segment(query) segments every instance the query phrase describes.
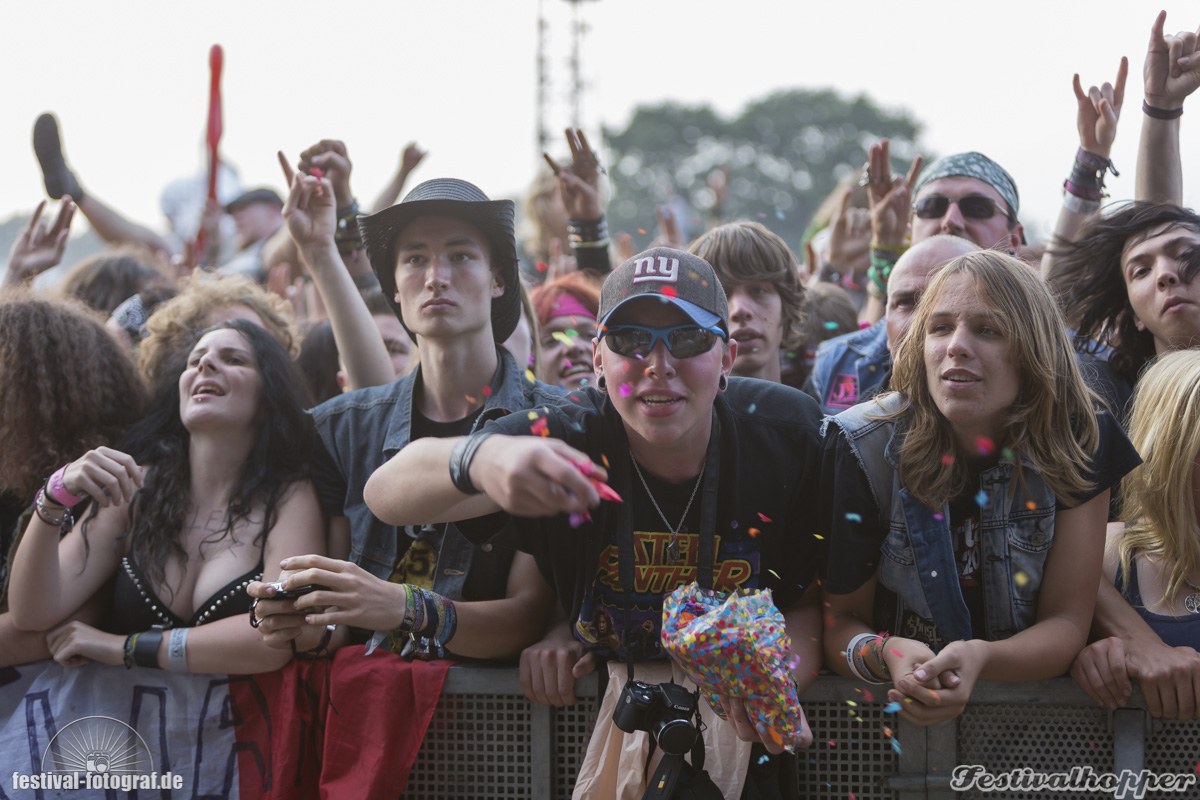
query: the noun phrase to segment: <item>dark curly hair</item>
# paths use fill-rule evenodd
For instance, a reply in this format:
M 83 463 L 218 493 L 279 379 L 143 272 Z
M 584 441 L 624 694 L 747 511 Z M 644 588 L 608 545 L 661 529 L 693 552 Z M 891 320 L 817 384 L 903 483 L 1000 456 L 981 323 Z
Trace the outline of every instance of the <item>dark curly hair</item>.
M 30 503 L 39 486 L 51 472 L 90 449 L 114 442 L 142 415 L 148 394 L 129 354 L 104 327 L 101 320 L 77 301 L 39 296 L 23 290 L 5 290 L 0 296 L 0 418 L 0 489 Z
M 1077 348 L 1089 346 L 1089 339 L 1108 344 L 1114 349 L 1109 361 L 1115 372 L 1132 384 L 1136 383 L 1139 373 L 1155 355 L 1154 336 L 1149 330 L 1137 330 L 1122 271 L 1122 255 L 1131 242 L 1162 226 L 1169 228 L 1181 227 L 1200 233 L 1200 215 L 1175 205 L 1131 201 L 1097 216 L 1088 223 L 1075 243 L 1057 243 L 1052 250 L 1056 257 L 1053 268 L 1046 278 L 1069 324 L 1075 327 Z
M 228 536 L 238 520 L 248 520 L 256 504 L 263 504 L 265 515 L 255 543 L 259 545 L 276 520 L 279 504 L 292 483 L 307 477 L 313 439 L 311 422 L 304 409 L 308 406 L 307 389 L 289 354 L 272 334 L 246 320 L 234 319 L 209 328 L 196 336 L 186 353 L 175 356 L 156 388 L 146 417 L 133 426 L 117 447 L 150 468 L 131 508 L 130 551 L 156 585 L 165 585 L 165 564 L 172 553 L 186 563 L 187 553 L 180 541 L 192 495 L 189 450 L 190 435 L 180 417 L 179 379 L 192 348 L 205 333 L 229 328 L 241 334 L 252 347 L 261 377 L 258 433 L 236 484 L 237 490 L 227 509 L 222 530 L 209 543 Z

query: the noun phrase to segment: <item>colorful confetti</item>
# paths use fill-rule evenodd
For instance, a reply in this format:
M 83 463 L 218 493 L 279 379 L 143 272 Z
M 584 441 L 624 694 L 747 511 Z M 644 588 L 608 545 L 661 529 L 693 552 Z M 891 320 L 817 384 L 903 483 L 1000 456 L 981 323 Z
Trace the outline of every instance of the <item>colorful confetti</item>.
M 769 523 L 773 520 L 761 512 L 756 512 L 759 519 L 765 523 Z
M 982 508 L 986 507 L 988 499 L 987 493 L 981 489 L 975 496 L 975 500 L 976 504 Z
M 752 527 L 747 530 L 748 535 L 752 538 L 755 538 L 762 532 L 757 528 Z
M 632 394 L 633 390 L 631 384 L 627 383 L 622 383 L 619 387 L 618 391 L 620 398 L 627 398 Z
M 1017 586 L 1022 588 L 1028 584 L 1030 580 L 1029 576 L 1022 571 L 1019 571 L 1014 574 L 1013 578 Z
M 883 713 L 888 714 L 893 714 L 898 713 L 901 709 L 900 703 L 894 701 L 887 704 L 883 709 Z
M 719 709 L 718 694 L 744 698 L 747 711 L 758 730 L 766 732 L 774 743 L 790 751 L 794 749 L 804 731 L 795 684 L 787 665 L 791 660 L 791 643 L 782 614 L 774 604 L 770 590 L 737 592 L 729 594 L 703 589 L 694 583 L 678 588 L 664 599 L 662 641 L 664 648 L 705 693 L 715 709 Z
M 1001 452 L 1002 458 L 1006 460 L 1011 461 L 1015 460 L 1015 456 L 1014 451 L 1009 448 L 1004 448 Z
M 1035 501 L 1026 501 L 1026 508 L 1031 511 L 1035 511 L 1037 507 Z
M 850 522 L 855 523 L 861 523 L 862 519 L 861 515 L 851 512 L 845 513 L 845 519 Z
M 647 234 L 647 230 L 640 227 L 636 229 L 638 234 L 641 235 L 645 235 Z
M 751 403 L 748 408 L 748 413 L 753 414 L 755 413 L 757 408 L 756 404 L 752 403 Z
M 978 453 L 983 456 L 989 456 L 995 450 L 995 443 L 988 437 L 981 436 L 975 439 L 975 446 Z
M 949 453 L 946 453 L 941 456 L 941 463 L 945 466 L 951 466 L 955 463 L 955 458 L 953 454 Z
M 538 419 L 530 428 L 532 434 L 547 437 L 551 434 L 549 433 L 547 419 L 543 417 Z

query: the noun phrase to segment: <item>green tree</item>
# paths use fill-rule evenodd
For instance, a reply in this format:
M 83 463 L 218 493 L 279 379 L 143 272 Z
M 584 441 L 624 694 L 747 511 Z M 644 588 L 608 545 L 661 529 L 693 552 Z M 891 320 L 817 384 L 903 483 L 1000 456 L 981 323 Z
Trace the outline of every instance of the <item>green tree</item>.
M 751 102 L 734 118 L 725 120 L 706 105 L 692 107 L 671 103 L 638 108 L 624 130 L 604 130 L 612 164 L 609 171 L 614 192 L 608 211 L 610 230 L 633 233 L 638 247 L 648 245 L 655 235 L 657 206 L 670 202 L 690 209 L 690 218 L 684 218 L 686 236 L 695 236 L 712 221 L 716 197 L 709 176 L 724 167 L 729 172 L 720 220 L 747 219 L 762 221 L 797 250 L 811 217 L 840 180 L 861 170 L 868 146 L 884 136 L 891 139 L 896 172 L 901 175 L 916 152 L 920 125 L 905 111 L 885 111 L 863 94 L 848 100 L 831 90 L 794 90 L 779 91 Z

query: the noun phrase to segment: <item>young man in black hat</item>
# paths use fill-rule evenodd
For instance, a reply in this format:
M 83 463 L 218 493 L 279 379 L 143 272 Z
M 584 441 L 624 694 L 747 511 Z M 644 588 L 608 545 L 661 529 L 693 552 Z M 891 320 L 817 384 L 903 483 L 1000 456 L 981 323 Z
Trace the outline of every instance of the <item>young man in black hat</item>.
M 798 686 L 806 686 L 820 667 L 819 614 L 815 602 L 802 602 L 818 567 L 817 504 L 806 489 L 816 486 L 820 467 L 819 412 L 812 399 L 797 390 L 764 381 L 730 377 L 738 344 L 730 339 L 726 296 L 710 264 L 699 257 L 669 248 L 655 248 L 626 261 L 605 280 L 600 305 L 600 333 L 593 346 L 597 385 L 575 393 L 580 402 L 530 410 L 491 422 L 467 439 L 416 442 L 385 464 L 369 481 L 366 496 L 371 507 L 383 520 L 456 519 L 467 536 L 479 541 L 513 541 L 535 557 L 567 610 L 573 634 L 591 656 L 609 660 L 609 687 L 576 789 L 576 797 L 617 797 L 616 786 L 646 781 L 647 756 L 608 724 L 632 663 L 637 679 L 653 684 L 670 679 L 672 672 L 660 640 L 664 595 L 696 579 L 721 591 L 770 588 L 784 616 L 798 662 L 790 667 Z M 779 760 L 750 758 L 750 742 L 778 753 L 781 742 L 753 726 L 737 699 L 732 699 L 728 725 L 708 718 L 705 748 L 722 751 L 713 777 L 725 797 L 740 796 L 748 767 L 756 784 L 755 768 Z M 597 481 L 606 481 L 625 501 L 602 503 Z M 777 766 L 767 782 L 796 773 L 793 767 Z M 812 735 L 806 727 L 794 745 L 806 746 Z
M 400 322 L 420 346 L 420 367 L 395 382 L 342 395 L 318 406 L 312 413 L 321 444 L 313 476 L 325 511 L 331 518 L 331 542 L 349 543 L 348 561 L 313 555 L 289 560 L 286 589 L 316 584 L 324 587 L 295 601 L 278 601 L 259 604 L 264 634 L 284 644 L 306 624 L 350 626 L 377 633 L 368 648 L 382 643 L 403 654 L 437 657 L 445 653 L 482 658 L 513 656 L 543 633 L 550 595 L 531 558 L 500 547 L 474 548 L 453 525 L 410 524 L 400 529 L 379 521 L 363 502 L 363 487 L 371 473 L 407 443 L 418 438 L 466 435 L 490 417 L 555 400 L 560 390 L 530 381 L 498 344 L 511 334 L 520 312 L 512 201 L 490 201 L 477 187 L 458 179 L 437 179 L 418 185 L 401 203 L 359 220 L 362 238 L 373 269 Z M 299 174 L 295 202 L 289 201 L 289 223 L 306 263 L 335 258 L 333 197 L 328 181 Z M 274 590 L 257 583 L 251 593 L 266 600 Z

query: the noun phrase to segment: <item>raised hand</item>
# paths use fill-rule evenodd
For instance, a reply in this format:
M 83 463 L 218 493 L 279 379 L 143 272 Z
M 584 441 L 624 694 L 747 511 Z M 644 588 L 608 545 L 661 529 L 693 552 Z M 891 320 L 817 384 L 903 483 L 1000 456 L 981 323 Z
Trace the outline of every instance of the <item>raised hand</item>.
M 572 159 L 570 166 L 559 165 L 547 153 L 542 155 L 558 179 L 561 199 L 570 219 L 598 220 L 604 213 L 599 188 L 599 176 L 601 171 L 598 159 L 582 130 L 567 128 L 565 132 Z
M 1160 11 L 1153 25 L 1143 70 L 1145 98 L 1147 104 L 1158 109 L 1171 110 L 1182 108 L 1185 99 L 1200 85 L 1200 54 L 1197 55 L 1198 31 L 1183 31 L 1171 36 L 1164 35 L 1166 11 Z
M 923 159 L 920 155 L 914 159 L 906 176 L 902 178 L 892 176 L 890 160 L 890 141 L 886 138 L 869 147 L 867 173 L 868 203 L 871 215 L 872 243 L 889 248 L 899 248 L 904 244 L 912 208 L 913 188 L 923 164 Z
M 1101 87 L 1091 86 L 1085 94 L 1078 72 L 1073 76 L 1073 88 L 1077 103 L 1077 125 L 1082 149 L 1108 159 L 1117 131 L 1117 125 L 1123 104 L 1128 67 L 1128 58 L 1121 57 L 1115 85 L 1106 81 Z
M 842 196 L 839 207 L 830 224 L 829 259 L 831 267 L 841 275 L 862 275 L 869 263 L 869 251 L 872 235 L 871 216 L 867 209 L 856 208 L 851 205 L 853 191 L 853 187 L 846 187 Z
M 427 151 L 421 150 L 415 142 L 410 142 L 405 147 L 401 156 L 400 172 L 407 176 L 417 167 L 423 158 L 427 155 Z
M 350 175 L 352 167 L 344 141 L 324 139 L 301 152 L 298 168 L 300 172 L 327 178 L 332 185 L 337 208 L 347 208 L 354 199 L 350 186 Z M 313 173 L 314 166 L 321 173 Z
M 76 207 L 69 196 L 64 196 L 59 212 L 49 231 L 41 217 L 46 204 L 44 200 L 38 204 L 27 226 L 13 244 L 9 254 L 8 267 L 4 282 L 7 287 L 30 281 L 38 275 L 56 266 L 62 259 L 69 233 L 69 229 Z
M 328 246 L 333 243 L 336 230 L 337 203 L 332 185 L 329 179 L 291 170 L 281 151 L 278 156 L 285 175 L 291 186 L 283 211 L 289 232 L 300 248 Z

